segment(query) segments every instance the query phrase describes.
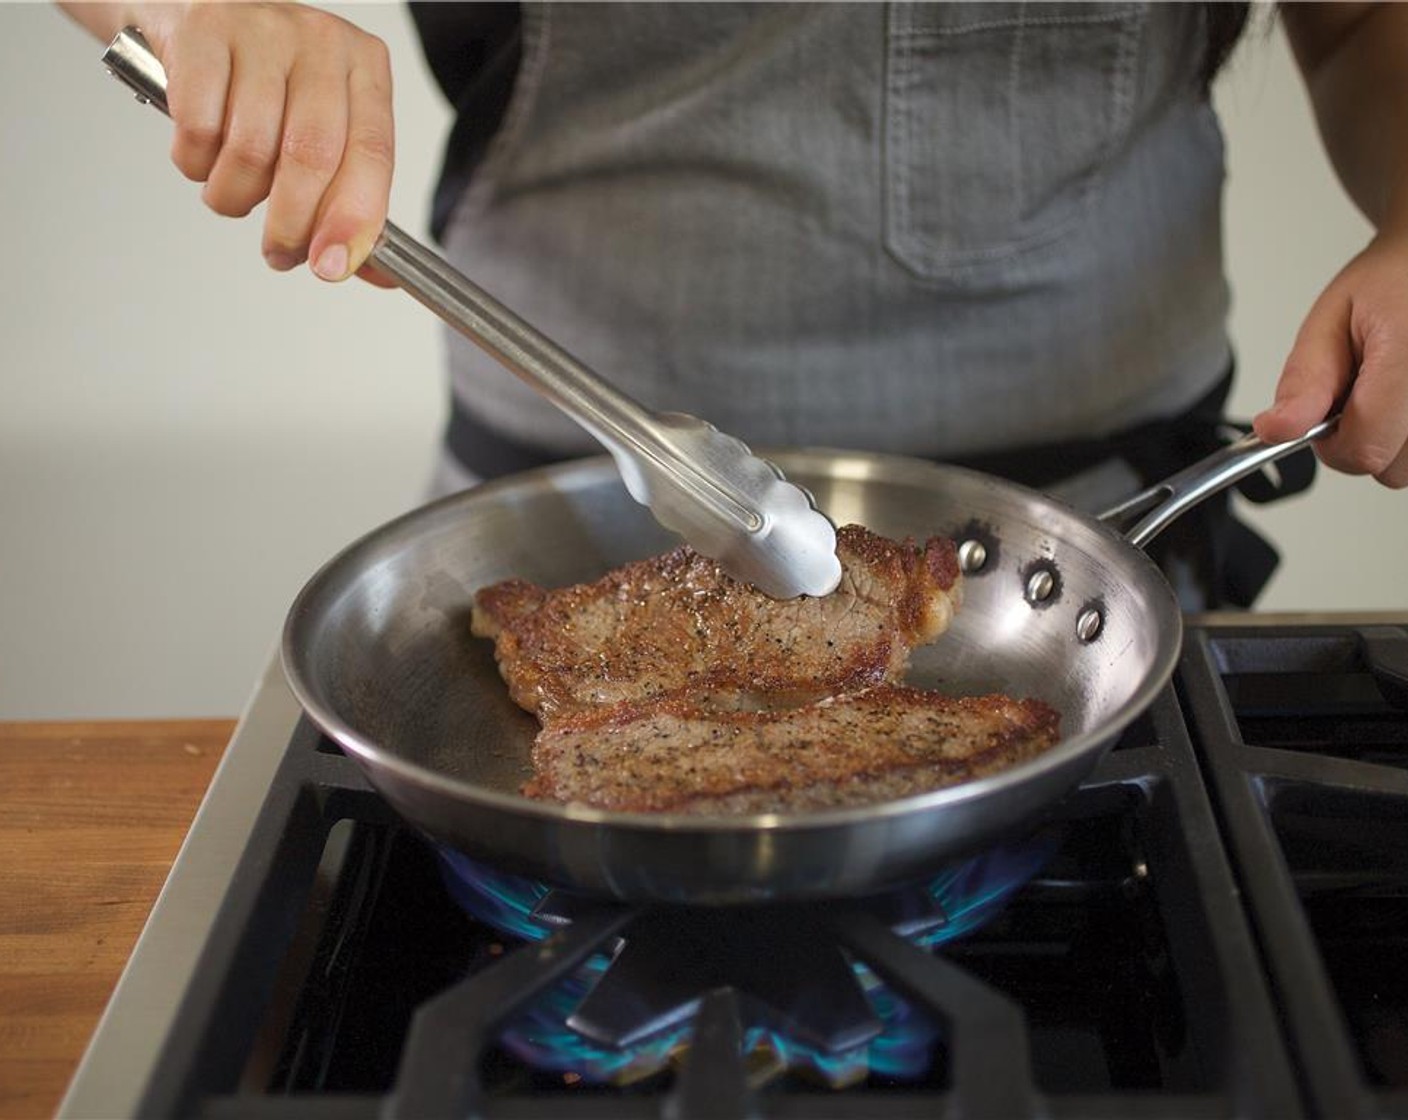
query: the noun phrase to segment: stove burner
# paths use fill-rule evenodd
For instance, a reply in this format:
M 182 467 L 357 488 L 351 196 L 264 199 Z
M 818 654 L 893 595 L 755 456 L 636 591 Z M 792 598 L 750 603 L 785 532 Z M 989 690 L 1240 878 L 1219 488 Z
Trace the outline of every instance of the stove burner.
M 306 719 L 280 744 L 288 704 L 280 688 L 253 703 L 169 884 L 71 1088 L 63 1114 L 278 1119 L 307 1114 L 334 1117 L 638 1118 L 988 1116 L 1408 1118 L 1408 940 L 1408 627 L 1393 625 L 1191 625 L 1176 677 L 1053 815 L 1061 847 L 1022 890 L 979 865 L 958 866 L 923 890 L 829 905 L 805 927 L 836 945 L 881 1032 L 856 1012 L 809 1020 L 762 968 L 701 994 L 681 991 L 645 1031 L 588 1001 L 614 968 L 644 962 L 648 973 L 675 959 L 640 942 L 665 912 L 566 895 L 439 853 L 369 785 L 360 767 Z M 982 931 L 935 952 L 915 947 L 957 938 L 1012 894 Z M 864 1079 L 842 1094 L 817 1089 L 824 1080 Z M 573 1027 L 590 1030 L 639 1040 L 617 1046 Z M 730 971 L 700 964 L 702 986 Z M 770 940 L 760 952 L 782 960 L 790 949 Z M 691 952 L 714 947 L 691 931 Z M 258 776 L 278 759 L 267 792 Z
M 738 994 L 746 1024 L 742 1046 L 757 1084 L 790 1069 L 813 1074 L 834 1089 L 854 1084 L 873 1074 L 907 1080 L 923 1077 L 930 1063 L 938 1027 L 891 992 L 868 967 L 852 961 L 839 945 L 832 906 L 823 902 L 734 908 L 659 904 L 631 916 L 608 952 L 598 952 L 506 1026 L 500 1040 L 505 1049 L 534 1068 L 562 1072 L 565 1082 L 629 1084 L 653 1076 L 685 1052 L 702 1005 L 711 993 L 726 989 Z M 953 866 L 921 886 L 864 900 L 857 906 L 915 944 L 930 948 L 962 936 L 987 920 L 1046 863 L 1057 843 L 1047 834 L 1019 844 L 1002 846 Z M 482 865 L 453 850 L 439 849 L 443 880 L 457 903 L 474 917 L 515 938 L 539 942 L 555 929 L 604 916 L 617 904 L 560 891 Z
M 804 1045 L 830 1053 L 845 1052 L 866 1044 L 883 1031 L 857 976 L 818 915 L 769 909 L 737 913 L 676 909 L 647 911 L 622 932 L 622 946 L 605 972 L 567 1020 L 567 1025 L 588 1038 L 620 1049 L 694 1018 L 703 996 L 719 987 L 733 987 L 747 995 L 755 1020 Z

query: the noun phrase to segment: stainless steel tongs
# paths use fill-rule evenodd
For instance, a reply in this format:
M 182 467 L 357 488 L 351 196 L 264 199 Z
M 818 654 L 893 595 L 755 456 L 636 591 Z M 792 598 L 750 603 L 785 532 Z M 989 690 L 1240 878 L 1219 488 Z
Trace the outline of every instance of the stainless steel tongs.
M 688 414 L 651 412 L 600 377 L 459 273 L 437 254 L 388 221 L 369 258 L 376 267 L 584 427 L 611 452 L 630 495 L 701 553 L 719 560 L 730 573 L 776 598 L 827 594 L 836 588 L 841 576 L 834 527 L 806 491 L 786 481 L 778 467 L 752 454 L 743 442 Z M 110 71 L 135 91 L 139 100 L 168 113 L 165 70 L 137 28 L 126 28 L 115 37 L 101 59 Z

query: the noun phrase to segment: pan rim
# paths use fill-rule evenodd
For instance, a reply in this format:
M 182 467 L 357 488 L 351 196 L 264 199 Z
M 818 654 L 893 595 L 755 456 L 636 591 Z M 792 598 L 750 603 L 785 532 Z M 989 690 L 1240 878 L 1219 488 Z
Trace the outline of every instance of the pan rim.
M 297 652 L 309 604 L 335 575 L 369 553 L 386 547 L 410 526 L 442 515 L 446 509 L 551 478 L 559 490 L 570 491 L 599 481 L 604 472 L 614 475 L 617 468 L 608 454 L 550 464 L 499 478 L 418 506 L 360 535 L 324 562 L 304 584 L 288 610 L 281 636 L 280 657 L 285 679 L 303 711 L 318 728 L 371 773 L 372 784 L 381 790 L 375 776 L 378 769 L 421 791 L 454 797 L 465 804 L 566 825 L 703 835 L 767 832 L 794 834 L 889 821 L 980 800 L 1005 787 L 1021 785 L 1049 771 L 1061 769 L 1088 755 L 1090 767 L 1153 702 L 1172 677 L 1181 653 L 1184 620 L 1174 594 L 1154 562 L 1109 525 L 1046 494 L 967 468 L 889 453 L 819 447 L 761 449 L 756 453 L 779 464 L 788 473 L 806 473 L 807 464 L 824 462 L 834 479 L 859 481 L 874 477 L 877 467 L 898 483 L 936 473 L 961 474 L 977 481 L 1028 494 L 1103 537 L 1131 560 L 1149 565 L 1167 596 L 1166 640 L 1133 693 L 1094 727 L 1058 743 L 1042 754 L 988 776 L 900 798 L 810 812 L 723 815 L 602 810 L 580 804 L 548 802 L 486 788 L 433 769 L 376 745 L 322 700 L 300 670 Z

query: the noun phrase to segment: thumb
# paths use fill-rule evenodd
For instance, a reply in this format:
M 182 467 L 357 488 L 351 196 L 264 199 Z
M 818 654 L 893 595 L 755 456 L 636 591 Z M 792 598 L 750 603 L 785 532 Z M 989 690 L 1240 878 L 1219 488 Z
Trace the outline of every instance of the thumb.
M 1298 333 L 1275 390 L 1274 404 L 1253 418 L 1253 429 L 1266 442 L 1283 442 L 1300 437 L 1313 425 L 1326 417 L 1351 384 L 1357 359 L 1351 336 L 1349 300 L 1331 290 L 1324 293 L 1312 307 Z

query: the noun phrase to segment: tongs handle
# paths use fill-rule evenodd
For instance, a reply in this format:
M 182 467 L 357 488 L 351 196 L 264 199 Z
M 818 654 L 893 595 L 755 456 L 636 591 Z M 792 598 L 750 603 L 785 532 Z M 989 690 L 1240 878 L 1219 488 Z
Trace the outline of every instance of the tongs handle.
M 659 432 L 657 417 L 597 374 L 485 292 L 436 253 L 388 220 L 368 259 L 408 293 L 487 352 L 586 429 L 612 453 L 625 472 L 631 456 L 644 458 L 675 478 L 692 496 L 744 532 L 756 532 L 762 521 L 745 496 L 735 492 L 679 454 Z M 130 87 L 142 103 L 149 103 L 169 116 L 166 72 L 138 28 L 128 26 L 115 36 L 101 59 L 111 73 Z
M 652 431 L 653 417 L 637 402 L 616 388 L 464 276 L 441 256 L 388 220 L 368 259 L 406 291 L 548 399 L 614 452 L 617 441 L 640 454 L 663 456 Z

